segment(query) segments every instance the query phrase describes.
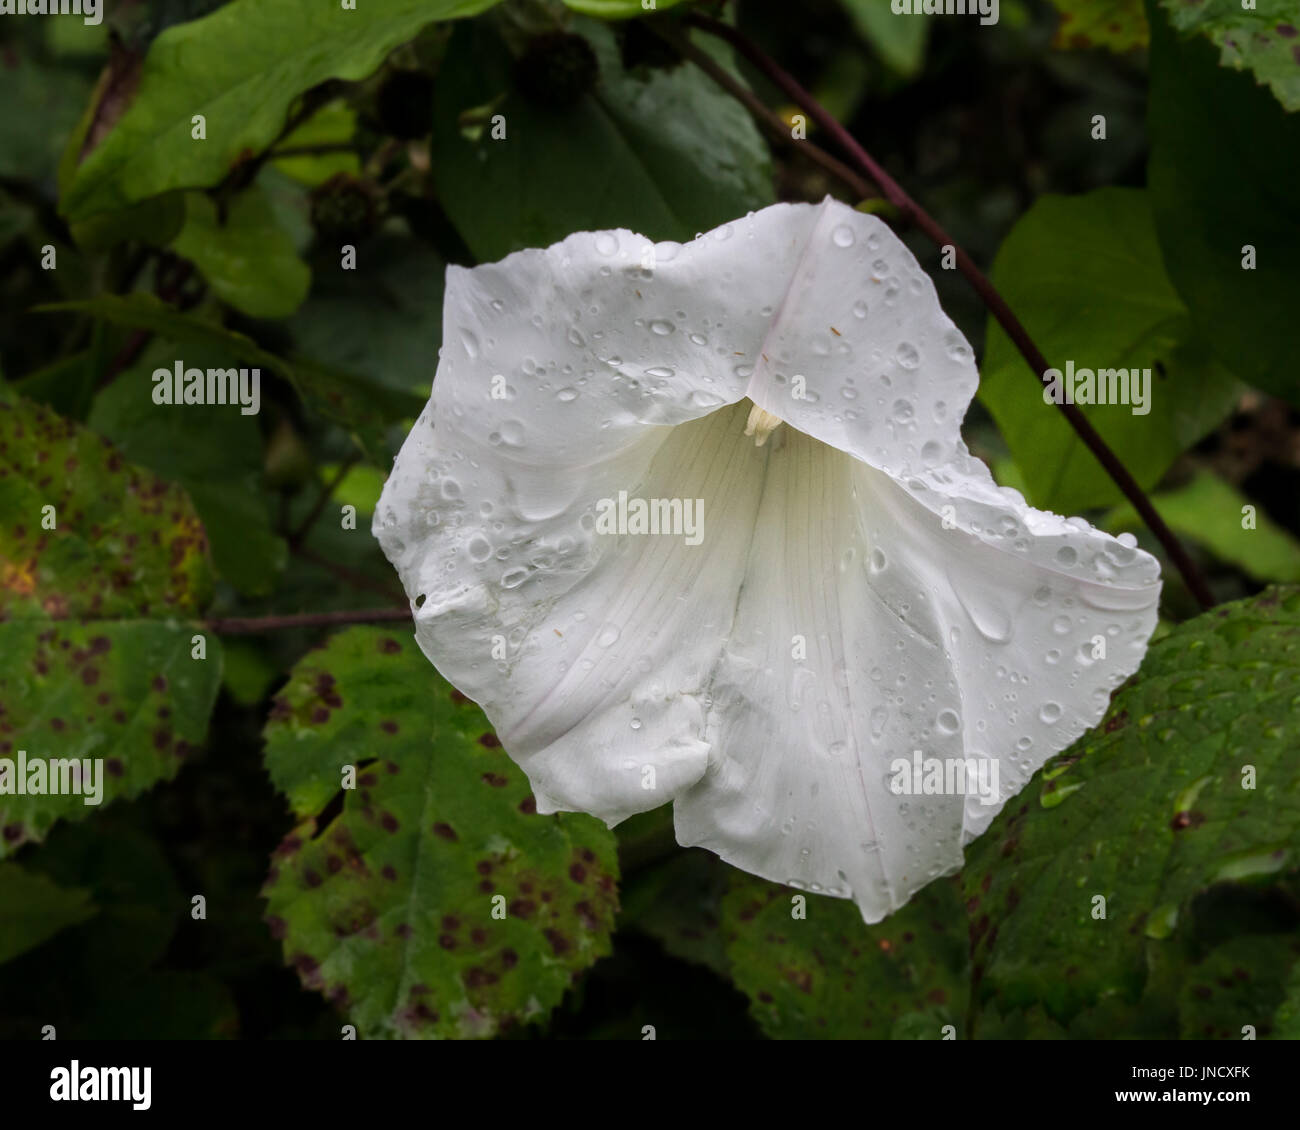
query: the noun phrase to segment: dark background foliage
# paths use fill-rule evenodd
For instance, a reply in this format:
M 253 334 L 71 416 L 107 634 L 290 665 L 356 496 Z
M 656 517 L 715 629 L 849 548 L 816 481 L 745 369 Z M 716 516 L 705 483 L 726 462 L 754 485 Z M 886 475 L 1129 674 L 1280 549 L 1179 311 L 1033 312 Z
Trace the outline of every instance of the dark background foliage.
M 1226 601 L 1249 599 L 1205 618 L 1168 568 L 1159 646 L 1098 729 L 1049 766 L 970 853 L 968 868 L 869 930 L 850 904 L 812 897 L 807 924 L 789 920 L 790 892 L 675 847 L 666 811 L 635 817 L 611 836 L 586 819 L 531 816 L 524 783 L 476 714 L 433 677 L 401 626 L 210 631 L 207 676 L 182 675 L 196 622 L 401 607 L 404 594 L 367 530 L 384 473 L 426 395 L 437 359 L 443 271 L 606 226 L 679 240 L 775 200 L 857 199 L 795 144 L 778 143 L 673 46 L 688 38 L 791 124 L 798 112 L 769 81 L 681 20 L 691 3 L 643 14 L 635 2 L 395 2 L 353 36 L 337 14 L 296 0 L 109 0 L 102 28 L 72 20 L 0 20 L 0 652 L 0 752 L 109 748 L 128 770 L 110 805 L 44 814 L 0 800 L 0 1036 L 174 1037 L 335 1038 L 349 1021 L 365 1036 L 484 1035 L 506 1038 L 695 1038 L 1015 1036 L 1240 1036 L 1297 1034 L 1296 599 L 1283 585 L 1300 581 L 1300 381 L 1295 370 L 1297 81 L 1300 65 L 1283 51 L 1297 5 L 1263 0 L 1248 27 L 1229 8 L 1112 0 L 1002 0 L 1000 23 L 890 17 L 886 0 L 744 0 L 725 11 L 841 120 L 992 277 L 1052 358 L 1106 349 L 1160 374 L 1150 416 L 1089 412 Z M 548 889 L 548 920 L 482 941 L 452 894 L 399 883 L 423 933 L 427 997 L 390 992 L 396 944 L 382 882 L 313 883 L 313 866 L 378 870 L 387 848 L 367 841 L 370 804 L 400 810 L 381 772 L 412 774 L 436 754 L 468 825 L 515 827 L 536 878 L 464 836 L 433 844 L 447 873 L 483 875 L 517 900 Z M 981 358 L 982 388 L 963 431 L 971 448 L 1032 501 L 1153 542 L 1061 421 L 1047 419 L 1032 374 L 940 252 L 904 224 L 903 233 Z M 189 365 L 260 364 L 262 411 L 155 407 L 142 390 L 179 356 Z M 1117 920 L 1100 945 L 1042 861 L 1113 893 Z M 176 552 L 119 581 L 99 568 L 159 530 Z M 44 500 L 82 528 L 80 549 L 60 557 L 35 530 Z M 376 654 L 412 683 L 408 700 L 374 691 Z M 1264 813 L 1233 797 L 1243 761 L 1259 766 Z M 337 792 L 338 764 L 360 763 L 365 806 Z M 406 726 L 436 696 L 433 745 Z M 136 713 L 119 723 L 98 694 L 123 696 Z M 1240 271 L 1241 245 L 1258 245 L 1258 273 Z M 170 674 L 159 688 L 131 683 L 142 669 Z M 498 796 L 471 790 L 479 777 L 503 780 Z M 190 113 L 206 114 L 206 140 L 192 139 Z M 1154 766 L 1139 790 L 1126 775 L 1135 764 Z

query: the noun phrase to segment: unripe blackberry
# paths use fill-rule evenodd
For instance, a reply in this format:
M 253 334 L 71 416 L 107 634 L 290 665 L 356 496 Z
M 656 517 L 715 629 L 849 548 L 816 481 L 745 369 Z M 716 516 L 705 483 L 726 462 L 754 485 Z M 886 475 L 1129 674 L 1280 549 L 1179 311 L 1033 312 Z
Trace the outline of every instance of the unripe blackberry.
M 379 223 L 379 205 L 377 191 L 372 185 L 347 173 L 338 173 L 311 192 L 311 222 L 319 237 L 329 242 L 356 243 L 373 233 Z

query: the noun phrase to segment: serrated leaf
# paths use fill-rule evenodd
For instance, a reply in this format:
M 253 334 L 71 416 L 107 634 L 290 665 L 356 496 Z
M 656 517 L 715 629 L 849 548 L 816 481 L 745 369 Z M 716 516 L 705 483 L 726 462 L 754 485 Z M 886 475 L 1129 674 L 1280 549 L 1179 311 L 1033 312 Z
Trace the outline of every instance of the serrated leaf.
M 962 1038 L 968 988 L 966 923 L 954 882 L 941 879 L 922 889 L 907 905 L 876 926 L 866 926 L 853 902 L 806 894 L 733 870 L 722 908 L 726 950 L 736 985 L 751 998 L 751 1012 L 772 1039 L 943 1039 L 950 1024 Z M 806 919 L 793 917 L 793 898 L 805 898 Z
M 1218 882 L 1268 882 L 1300 849 L 1300 760 L 1294 756 L 1300 736 L 1300 588 L 1277 588 L 1255 598 L 1225 605 L 1177 627 L 1152 646 L 1140 671 L 1116 696 L 1103 722 L 1046 767 L 968 852 L 964 876 L 981 1005 L 1005 1015 L 1037 1004 L 1062 1024 L 1101 1000 L 1135 1003 L 1150 979 L 1150 947 L 1164 947 L 1192 897 Z M 1062 803 L 1048 807 L 1043 801 L 1069 786 L 1075 790 Z
M 1240 1040 L 1245 1026 L 1254 1026 L 1258 1037 L 1274 1036 L 1273 1018 L 1284 998 L 1287 979 L 1300 957 L 1300 940 L 1283 935 L 1261 935 L 1247 934 L 1232 939 L 1214 949 L 1189 968 L 1180 990 L 1180 1035 L 1184 1039 Z
M 300 662 L 277 699 L 266 729 L 268 771 L 300 822 L 277 851 L 265 890 L 271 928 L 303 982 L 346 1009 L 363 1037 L 487 1037 L 550 1012 L 575 975 L 609 950 L 609 932 L 617 904 L 617 863 L 613 836 L 595 820 L 581 815 L 538 816 L 526 779 L 501 749 L 480 710 L 438 677 L 412 640 L 374 628 L 344 631 Z M 342 813 L 332 819 L 320 814 L 339 792 L 346 765 L 359 766 L 355 789 L 342 791 Z
M 1166 268 L 1210 350 L 1241 379 L 1300 405 L 1300 379 L 1294 362 L 1296 335 L 1294 296 L 1300 277 L 1300 223 L 1295 206 L 1298 182 L 1295 154 L 1300 151 L 1300 115 L 1285 113 L 1268 91 L 1257 87 L 1251 76 L 1220 69 L 1212 46 L 1200 36 L 1181 42 L 1151 0 L 1152 25 L 1148 129 L 1151 140 L 1148 177 L 1154 219 Z M 1244 266 L 1249 247 L 1256 258 L 1252 270 Z
M 1241 0 L 1200 0 L 1196 4 L 1183 0 L 1158 0 L 1174 26 L 1181 33 L 1198 33 L 1206 37 L 1220 49 L 1220 65 L 1237 70 L 1250 70 L 1258 83 L 1268 85 L 1281 104 L 1290 112 L 1300 109 L 1300 11 L 1296 0 L 1254 0 L 1248 9 Z
M 27 871 L 13 863 L 0 863 L 0 964 L 40 944 L 64 928 L 86 920 L 95 914 L 97 909 L 84 889 L 65 889 L 41 874 Z
M 128 463 L 109 442 L 0 385 L 0 619 L 90 617 L 195 616 L 208 604 L 212 584 L 206 534 L 185 492 Z M 47 507 L 53 507 L 54 529 L 43 528 Z
M 1193 341 L 1190 314 L 1165 274 L 1145 192 L 1129 189 L 1101 189 L 1080 197 L 1042 196 L 1020 220 L 999 251 L 991 277 L 1049 361 L 1063 376 L 1083 370 L 1124 369 L 1126 375 L 1146 370 L 1146 403 L 1078 405 L 1141 485 L 1152 486 L 1180 453 L 1211 429 L 1229 411 L 1237 396 L 1237 382 Z M 991 318 L 978 396 L 992 412 L 1018 466 L 1026 472 L 1027 497 L 1034 505 L 1066 514 L 1123 500 L 1118 489 L 1044 391 L 1009 338 Z
M 198 626 L 184 623 L 206 606 L 212 583 L 205 533 L 185 492 L 132 465 L 105 440 L 0 386 L 0 762 L 8 782 L 0 796 L 0 859 L 27 841 L 42 839 L 56 819 L 85 819 L 102 803 L 134 795 L 177 772 L 182 758 L 203 740 L 220 678 L 219 640 L 208 639 L 206 660 L 191 659 L 191 639 Z M 89 758 L 92 772 L 78 781 L 72 777 L 72 758 L 81 771 Z M 54 528 L 42 527 L 45 506 L 53 506 Z M 60 792 L 50 793 L 50 773 L 58 773 Z
M 219 576 L 245 595 L 269 594 L 287 559 L 287 546 L 273 530 L 262 477 L 262 439 L 255 416 L 243 414 L 239 405 L 157 405 L 152 398 L 152 374 L 156 366 L 171 371 L 176 361 L 183 358 L 186 367 L 227 369 L 239 365 L 229 354 L 204 347 L 185 348 L 158 338 L 136 363 L 96 396 L 88 425 L 114 442 L 127 457 L 183 487 L 193 501 L 211 545 L 212 558 Z
M 191 638 L 202 627 L 173 621 L 47 622 L 21 618 L 0 622 L 0 766 L 8 769 L 11 784 L 0 792 L 0 859 L 27 842 L 42 840 L 56 820 L 86 820 L 104 804 L 138 795 L 160 781 L 174 778 L 186 757 L 203 742 L 221 678 L 220 640 L 208 634 L 205 660 L 191 658 Z M 46 791 L 56 771 L 63 782 L 74 780 L 58 762 L 91 759 L 93 770 L 76 791 L 12 793 L 18 777 L 31 782 L 32 764 L 43 761 Z
M 575 21 L 596 52 L 601 68 L 600 84 L 568 110 L 536 106 L 511 87 L 510 58 L 502 43 L 482 27 L 458 27 L 435 88 L 432 164 L 439 198 L 461 236 L 479 259 L 490 262 L 520 248 L 548 245 L 575 231 L 625 227 L 654 239 L 681 241 L 771 202 L 770 163 L 764 142 L 744 109 L 695 68 L 680 67 L 643 78 L 624 72 L 610 30 L 590 21 Z M 484 129 L 472 140 L 462 133 L 461 114 L 480 110 L 493 104 Z M 505 115 L 508 140 L 493 140 L 489 120 L 493 114 Z
M 388 0 L 382 5 L 359 4 L 355 9 L 309 0 L 234 0 L 206 17 L 168 28 L 151 43 L 135 95 L 128 110 L 79 167 L 65 194 L 61 209 L 70 219 L 113 210 L 171 189 L 210 186 L 222 180 L 233 167 L 267 147 L 283 127 L 290 105 L 298 95 L 328 79 L 360 80 L 374 71 L 393 48 L 413 37 L 426 23 L 473 15 L 493 6 L 496 0 Z M 206 140 L 192 138 L 192 116 L 205 116 Z

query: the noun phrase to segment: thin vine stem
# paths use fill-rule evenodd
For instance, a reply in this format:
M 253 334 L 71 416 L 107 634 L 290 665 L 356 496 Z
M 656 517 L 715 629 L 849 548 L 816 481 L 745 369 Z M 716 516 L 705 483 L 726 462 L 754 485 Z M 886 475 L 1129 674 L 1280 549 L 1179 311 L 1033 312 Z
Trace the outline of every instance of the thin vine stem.
M 410 621 L 413 615 L 409 607 L 390 607 L 365 610 L 278 615 L 247 618 L 226 618 L 210 619 L 204 622 L 207 629 L 222 635 L 248 635 L 297 628 L 332 627 L 342 625 Z
M 1009 305 L 986 276 L 945 230 L 891 177 L 842 124 L 795 79 L 737 28 L 699 13 L 689 13 L 684 22 L 728 42 L 814 120 L 836 142 L 906 220 L 923 232 L 936 246 L 953 248 L 957 266 L 1042 383 L 1049 384 L 1047 361 Z M 1194 598 L 1206 610 L 1216 603 L 1205 577 L 1134 478 L 1077 406 L 1060 401 L 1056 404 L 1078 436 L 1131 503 L 1165 551 Z

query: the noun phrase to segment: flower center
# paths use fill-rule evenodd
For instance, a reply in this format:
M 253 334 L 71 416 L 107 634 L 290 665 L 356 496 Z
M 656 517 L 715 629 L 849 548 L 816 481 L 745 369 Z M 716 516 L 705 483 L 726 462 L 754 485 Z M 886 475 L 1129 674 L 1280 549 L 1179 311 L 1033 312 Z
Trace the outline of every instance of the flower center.
M 774 430 L 783 422 L 781 418 L 766 411 L 755 404 L 751 408 L 747 421 L 744 436 L 754 436 L 756 446 L 762 447 Z

